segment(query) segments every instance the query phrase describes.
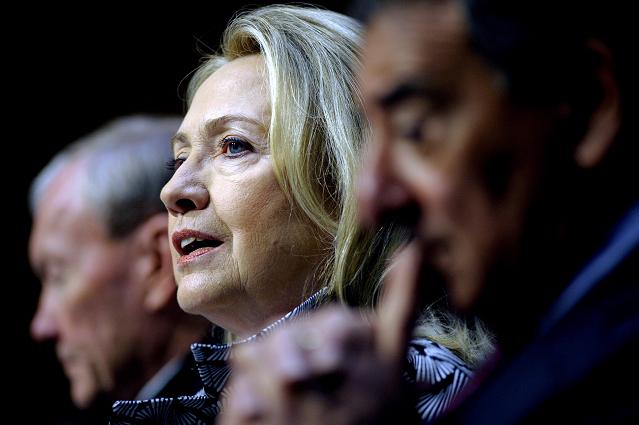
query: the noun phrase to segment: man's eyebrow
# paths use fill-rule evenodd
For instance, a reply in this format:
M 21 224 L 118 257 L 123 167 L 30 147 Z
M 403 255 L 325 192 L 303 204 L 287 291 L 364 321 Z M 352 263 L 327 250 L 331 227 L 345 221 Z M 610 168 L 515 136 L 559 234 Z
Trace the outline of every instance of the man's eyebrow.
M 409 81 L 399 84 L 387 93 L 379 97 L 378 102 L 383 108 L 392 108 L 400 103 L 412 98 L 434 99 L 435 100 L 439 99 L 443 94 L 423 81 Z
M 236 114 L 228 114 L 208 120 L 200 126 L 198 133 L 198 137 L 202 139 L 206 139 L 213 133 L 215 129 L 230 122 L 240 121 L 248 123 L 260 128 L 260 130 L 267 132 L 267 127 L 264 123 L 244 115 Z M 188 143 L 190 139 L 186 133 L 178 132 L 170 141 L 172 147 L 177 143 Z

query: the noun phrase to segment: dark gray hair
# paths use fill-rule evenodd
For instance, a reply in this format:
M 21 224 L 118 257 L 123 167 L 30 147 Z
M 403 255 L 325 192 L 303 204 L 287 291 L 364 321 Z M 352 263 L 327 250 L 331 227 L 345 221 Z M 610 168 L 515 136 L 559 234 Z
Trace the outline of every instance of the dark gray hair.
M 176 132 L 181 121 L 179 117 L 162 117 L 138 115 L 119 118 L 109 123 L 92 133 L 69 145 L 55 156 L 33 181 L 29 196 L 30 209 L 33 215 L 45 191 L 62 170 L 72 162 L 83 161 L 82 171 L 81 194 L 102 220 L 111 236 L 115 238 L 126 236 L 147 218 L 157 213 L 166 211 L 159 197 L 161 189 L 170 177 L 166 164 L 172 157 L 169 141 Z

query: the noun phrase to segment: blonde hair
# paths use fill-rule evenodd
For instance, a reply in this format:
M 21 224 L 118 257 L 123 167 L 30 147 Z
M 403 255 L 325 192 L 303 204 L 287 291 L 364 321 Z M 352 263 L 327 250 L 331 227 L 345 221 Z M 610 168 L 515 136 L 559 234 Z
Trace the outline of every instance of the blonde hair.
M 353 305 L 373 306 L 387 255 L 394 245 L 391 241 L 398 239 L 392 231 L 380 231 L 375 236 L 361 230 L 357 222 L 354 181 L 361 155 L 361 148 L 367 135 L 368 126 L 362 110 L 356 75 L 360 66 L 361 25 L 353 19 L 331 11 L 308 7 L 274 5 L 238 15 L 225 30 L 220 54 L 208 57 L 190 81 L 187 95 L 190 102 L 200 85 L 221 66 L 235 59 L 259 53 L 264 60 L 270 93 L 271 117 L 268 136 L 275 174 L 282 189 L 293 205 L 317 230 L 317 235 L 331 247 L 321 269 L 319 278 L 330 288 L 330 293 Z
M 412 334 L 416 338 L 427 338 L 453 351 L 472 368 L 479 367 L 494 350 L 495 346 L 494 336 L 478 318 L 472 318 L 465 321 L 453 314 L 447 309 L 441 307 L 437 308 L 429 307 L 422 312 Z
M 232 60 L 255 54 L 261 55 L 264 60 L 270 95 L 271 117 L 268 135 L 274 170 L 280 186 L 295 209 L 317 229 L 317 237 L 325 241 L 330 248 L 319 273 L 320 282 L 329 288 L 328 294 L 354 306 L 374 307 L 379 294 L 382 277 L 392 254 L 406 236 L 390 225 L 373 232 L 365 231 L 358 225 L 354 186 L 355 175 L 359 167 L 364 140 L 369 136 L 369 127 L 363 112 L 360 93 L 356 78 L 359 66 L 362 26 L 352 18 L 330 11 L 309 7 L 273 5 L 238 15 L 225 30 L 220 53 L 209 56 L 190 81 L 187 96 L 189 105 L 197 90 L 210 75 Z M 445 341 L 445 335 L 453 335 L 436 322 L 429 327 L 420 326 L 420 330 L 438 330 L 431 335 L 447 346 L 459 347 L 459 352 L 464 353 L 463 342 Z

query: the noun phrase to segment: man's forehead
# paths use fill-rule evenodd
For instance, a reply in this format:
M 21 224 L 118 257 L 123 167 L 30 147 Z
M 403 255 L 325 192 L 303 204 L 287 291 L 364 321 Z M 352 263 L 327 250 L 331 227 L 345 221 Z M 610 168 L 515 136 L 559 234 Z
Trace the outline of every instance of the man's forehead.
M 466 23 L 465 12 L 460 2 L 452 1 L 444 1 L 442 2 L 419 2 L 398 6 L 394 6 L 384 9 L 373 18 L 367 32 L 369 37 L 373 34 L 379 37 L 392 40 L 391 44 L 398 46 L 397 41 L 404 40 L 423 40 L 429 38 L 442 38 L 446 40 L 453 36 L 458 39 L 466 35 Z
M 99 218 L 87 202 L 86 198 L 82 192 L 86 178 L 81 163 L 72 163 L 59 172 L 45 189 L 36 207 L 32 237 L 37 235 L 39 240 L 45 240 L 50 238 L 62 236 L 66 239 L 80 241 L 92 236 L 98 229 Z
M 380 13 L 372 22 L 367 33 L 364 53 L 363 82 L 368 89 L 375 89 L 369 85 L 382 84 L 399 80 L 415 80 L 421 72 L 427 71 L 435 76 L 439 74 L 444 75 L 459 62 L 461 55 L 468 52 L 466 33 L 462 11 L 457 2 L 418 3 L 389 9 Z
M 77 160 L 77 159 L 69 162 L 62 167 L 52 176 L 50 180 L 43 189 L 41 196 L 36 205 L 36 215 L 42 209 L 55 207 L 62 208 L 66 205 L 81 202 L 82 194 L 81 192 L 83 183 L 87 180 L 86 171 L 87 162 L 83 159 Z

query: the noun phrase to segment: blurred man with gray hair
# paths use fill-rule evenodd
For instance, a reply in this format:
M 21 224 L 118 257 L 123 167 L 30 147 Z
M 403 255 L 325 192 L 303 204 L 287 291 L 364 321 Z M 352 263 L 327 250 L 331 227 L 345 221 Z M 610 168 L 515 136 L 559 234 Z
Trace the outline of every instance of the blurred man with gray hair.
M 107 406 L 114 399 L 149 398 L 197 392 L 200 383 L 191 367 L 190 344 L 202 338 L 208 325 L 205 320 L 182 313 L 177 304 L 167 234 L 167 215 L 158 194 L 169 176 L 165 163 L 171 158 L 169 143 L 181 120 L 176 117 L 132 116 L 118 119 L 64 149 L 39 174 L 31 187 L 30 204 L 34 220 L 29 247 L 31 265 L 43 283 L 39 304 L 31 325 L 32 336 L 38 341 L 51 340 L 55 342 L 57 355 L 70 382 L 72 399 L 77 408 L 86 409 L 103 400 Z

